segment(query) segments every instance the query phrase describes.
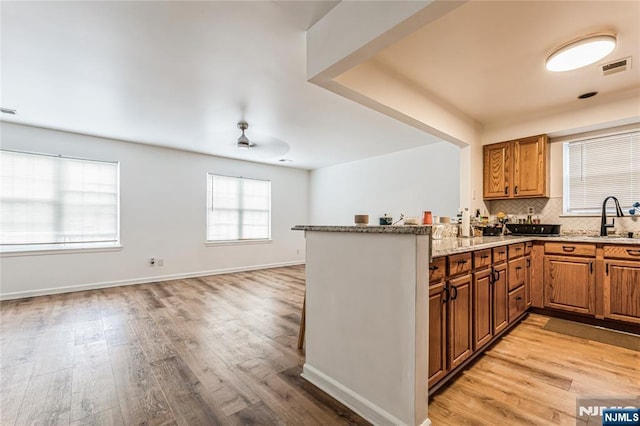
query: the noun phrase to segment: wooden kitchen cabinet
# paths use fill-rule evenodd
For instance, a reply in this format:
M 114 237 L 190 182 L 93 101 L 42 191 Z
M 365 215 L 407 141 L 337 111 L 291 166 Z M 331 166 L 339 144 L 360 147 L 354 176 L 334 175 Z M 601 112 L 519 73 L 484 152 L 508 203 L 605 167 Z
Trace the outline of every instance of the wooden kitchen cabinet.
M 446 283 L 449 287 L 450 297 L 448 304 L 448 342 L 449 368 L 452 369 L 458 366 L 470 356 L 473 350 L 472 335 L 472 285 L 471 273 L 463 276 L 451 279 Z
M 544 289 L 545 307 L 584 314 L 595 315 L 595 278 L 594 267 L 595 259 L 586 257 L 545 255 L 544 264 Z
M 531 287 L 532 283 L 532 257 L 529 253 L 529 255 L 525 256 L 525 295 L 526 307 L 528 308 L 532 306 L 532 291 Z
M 505 142 L 483 146 L 484 159 L 483 164 L 483 197 L 486 199 L 494 199 L 509 198 L 511 181 L 511 148 L 512 144 L 509 142 Z
M 510 141 L 487 145 L 483 146 L 483 199 L 500 199 L 549 197 L 549 159 L 548 136 L 540 135 Z
M 604 246 L 604 256 L 603 299 L 604 317 L 611 319 L 640 324 L 640 246 L 618 245 Z
M 447 366 L 447 354 L 446 350 L 447 338 L 447 307 L 446 302 L 447 292 L 445 289 L 445 281 L 442 280 L 429 287 L 429 350 L 428 373 L 428 386 L 431 387 L 446 375 L 448 371 Z
M 507 263 L 500 263 L 502 264 L 494 265 L 493 270 L 494 277 L 493 282 L 493 326 L 494 334 L 498 334 L 508 326 L 508 290 Z
M 473 279 L 473 292 L 474 296 L 473 300 L 474 308 L 473 320 L 474 334 L 474 349 L 478 349 L 488 343 L 494 337 L 493 326 L 493 314 L 492 273 L 492 269 L 485 269 L 474 274 Z

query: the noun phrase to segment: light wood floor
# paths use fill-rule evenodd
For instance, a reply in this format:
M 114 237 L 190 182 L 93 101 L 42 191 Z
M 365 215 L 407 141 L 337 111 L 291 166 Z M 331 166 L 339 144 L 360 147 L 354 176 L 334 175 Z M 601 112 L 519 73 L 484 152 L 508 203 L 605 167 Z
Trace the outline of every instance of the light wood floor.
M 157 283 L 1 302 L 0 343 L 0 425 L 60 424 L 131 425 L 265 424 L 314 425 L 367 424 L 361 418 L 299 377 L 304 356 L 295 349 L 304 289 L 304 267 L 293 267 Z M 575 424 L 575 395 L 640 395 L 640 353 L 542 330 L 546 317 L 531 315 L 429 402 L 429 415 L 434 425 Z

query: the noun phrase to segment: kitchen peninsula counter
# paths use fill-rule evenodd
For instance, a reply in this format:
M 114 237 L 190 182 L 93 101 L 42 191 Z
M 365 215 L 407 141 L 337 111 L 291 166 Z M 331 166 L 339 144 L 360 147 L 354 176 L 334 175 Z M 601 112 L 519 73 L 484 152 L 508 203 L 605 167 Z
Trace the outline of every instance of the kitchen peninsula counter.
M 292 229 L 305 232 L 306 248 L 306 305 L 305 360 L 302 377 L 343 403 L 374 424 L 413 425 L 430 425 L 427 417 L 428 315 L 429 270 L 431 226 L 301 226 Z

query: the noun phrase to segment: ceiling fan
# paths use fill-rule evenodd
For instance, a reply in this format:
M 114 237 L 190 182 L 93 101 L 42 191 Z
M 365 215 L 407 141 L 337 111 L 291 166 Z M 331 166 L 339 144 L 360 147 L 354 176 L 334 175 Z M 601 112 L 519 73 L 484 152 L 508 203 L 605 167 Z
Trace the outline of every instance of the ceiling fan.
M 237 127 L 241 132 L 240 137 L 234 136 L 231 132 L 231 128 L 227 131 L 215 132 L 213 138 L 220 140 L 224 140 L 228 141 L 217 146 L 215 153 L 219 155 L 235 158 L 247 159 L 259 161 L 274 158 L 280 158 L 290 150 L 289 144 L 282 140 L 271 136 L 259 133 L 251 132 L 251 139 L 245 134 L 250 125 L 245 120 L 241 120 L 237 123 Z
M 237 123 L 237 126 L 242 132 L 241 136 L 238 139 L 236 145 L 238 149 L 242 149 L 246 150 L 256 146 L 256 144 L 250 141 L 245 134 L 245 130 L 247 130 L 249 126 L 246 121 L 241 121 Z

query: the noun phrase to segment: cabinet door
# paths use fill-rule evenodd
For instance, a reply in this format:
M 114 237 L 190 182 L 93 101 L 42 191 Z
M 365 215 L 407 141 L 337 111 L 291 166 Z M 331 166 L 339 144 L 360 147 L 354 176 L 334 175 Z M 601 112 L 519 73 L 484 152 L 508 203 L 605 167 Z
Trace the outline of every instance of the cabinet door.
M 428 371 L 428 386 L 431 387 L 441 379 L 447 372 L 446 345 L 447 341 L 446 337 L 447 311 L 445 285 L 445 281 L 440 281 L 442 282 L 429 286 L 429 348 Z
M 448 303 L 448 316 L 449 326 L 448 330 L 449 352 L 449 365 L 451 369 L 455 368 L 470 356 L 472 352 L 472 298 L 471 291 L 472 283 L 471 274 L 466 275 L 449 281 L 450 295 L 450 299 Z
M 531 280 L 532 266 L 531 255 L 527 255 L 525 258 L 525 303 L 527 308 L 532 307 L 531 284 Z
M 620 261 L 615 261 L 607 260 L 605 264 L 604 291 L 604 317 L 634 323 L 640 323 L 640 262 Z
M 545 307 L 586 314 L 595 314 L 595 289 L 594 258 L 545 256 L 544 267 L 544 280 L 545 286 L 544 291 Z
M 508 261 L 509 268 L 508 273 L 508 286 L 509 292 L 525 284 L 526 266 L 526 259 L 521 257 L 517 259 Z
M 494 266 L 493 303 L 493 327 L 494 335 L 500 332 L 508 326 L 508 298 L 507 269 L 507 263 L 503 263 L 498 265 Z
M 521 287 L 509 293 L 509 307 L 508 311 L 509 319 L 509 323 L 511 323 L 524 313 L 526 309 L 525 293 L 525 289 L 522 285 Z
M 548 138 L 545 136 L 536 136 L 515 141 L 513 147 L 514 164 L 513 177 L 513 197 L 519 197 L 548 196 L 547 185 L 547 146 Z
M 486 199 L 492 199 L 509 198 L 511 195 L 510 180 L 511 182 L 510 174 L 511 172 L 510 143 L 508 142 L 493 144 L 483 146 L 484 157 L 483 166 L 483 197 Z
M 490 341 L 493 336 L 492 321 L 492 290 L 491 269 L 486 269 L 473 274 L 473 322 L 474 350 L 478 349 Z

